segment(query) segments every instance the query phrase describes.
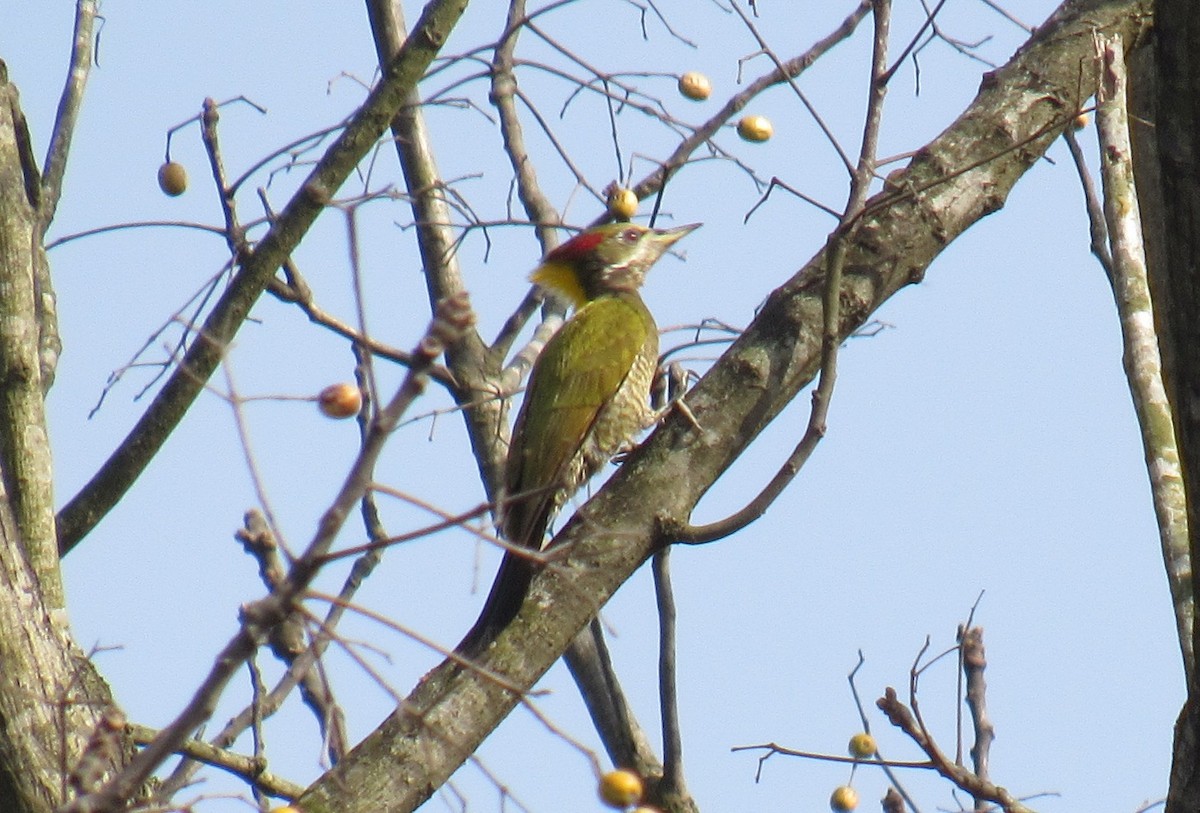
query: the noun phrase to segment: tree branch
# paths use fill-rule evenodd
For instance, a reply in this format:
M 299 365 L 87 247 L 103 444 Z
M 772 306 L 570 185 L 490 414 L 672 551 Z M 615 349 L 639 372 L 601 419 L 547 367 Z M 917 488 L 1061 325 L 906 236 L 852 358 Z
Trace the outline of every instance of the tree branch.
M 53 219 L 60 197 L 71 143 L 82 102 L 83 95 L 89 74 L 93 55 L 93 28 L 99 5 L 97 0 L 77 0 L 71 53 L 67 78 L 61 96 L 45 162 L 38 205 L 40 234 L 44 235 Z
M 28 160 L 29 145 L 16 87 L 7 81 L 6 72 L 0 64 L 0 428 L 0 487 L 14 514 L 19 538 L 29 565 L 41 583 L 45 600 L 51 608 L 63 608 L 64 599 L 55 538 L 52 459 L 46 417 L 40 352 L 42 333 L 42 294 L 38 285 L 38 268 L 45 256 L 40 250 L 38 212 L 29 192 L 37 187 Z
M 178 753 L 198 762 L 213 766 L 239 777 L 257 789 L 272 796 L 290 800 L 298 797 L 304 791 L 302 787 L 265 770 L 265 763 L 258 758 L 234 753 L 199 740 L 189 739 L 180 744 Z M 146 726 L 130 723 L 129 728 L 135 741 L 142 746 L 151 742 L 158 732 Z
M 1192 561 L 1188 547 L 1188 512 L 1183 473 L 1176 441 L 1173 411 L 1167 395 L 1145 255 L 1138 198 L 1135 189 L 1126 98 L 1126 70 L 1120 40 L 1100 42 L 1104 71 L 1098 99 L 1097 122 L 1104 193 L 1104 213 L 1111 246 L 1112 281 L 1122 332 L 1125 371 L 1139 423 L 1165 567 L 1169 584 L 1186 675 L 1194 674 Z

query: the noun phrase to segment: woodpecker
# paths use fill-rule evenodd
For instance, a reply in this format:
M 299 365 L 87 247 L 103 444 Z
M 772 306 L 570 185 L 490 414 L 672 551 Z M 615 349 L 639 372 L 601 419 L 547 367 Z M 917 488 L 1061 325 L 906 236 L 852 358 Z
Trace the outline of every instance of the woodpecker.
M 653 420 L 649 394 L 658 359 L 658 327 L 638 292 L 649 269 L 670 247 L 701 224 L 658 230 L 623 221 L 589 228 L 548 253 L 530 276 L 532 282 L 568 298 L 575 312 L 545 346 L 532 369 L 512 435 L 505 471 L 504 498 L 499 525 L 503 537 L 514 545 L 540 551 L 549 522 L 564 502 L 585 482 Z M 469 654 L 517 615 L 535 568 L 528 558 L 509 552 L 503 561 L 481 615 L 458 649 Z

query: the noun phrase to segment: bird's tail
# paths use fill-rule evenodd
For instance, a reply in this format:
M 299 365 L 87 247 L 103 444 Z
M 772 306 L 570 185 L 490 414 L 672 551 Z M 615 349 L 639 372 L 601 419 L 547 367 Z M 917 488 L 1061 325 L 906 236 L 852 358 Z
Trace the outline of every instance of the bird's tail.
M 502 629 L 507 626 L 518 613 L 523 603 L 535 570 L 535 565 L 527 558 L 508 551 L 504 557 L 481 613 L 473 626 L 456 648 L 458 654 L 468 657 L 473 657 L 481 653 Z
M 468 657 L 478 655 L 519 612 L 538 566 L 531 558 L 509 550 L 504 556 L 488 596 L 476 622 L 456 648 L 458 654 Z M 532 550 L 540 549 L 555 506 L 552 493 L 543 492 L 509 500 L 502 523 L 505 538 L 515 545 Z

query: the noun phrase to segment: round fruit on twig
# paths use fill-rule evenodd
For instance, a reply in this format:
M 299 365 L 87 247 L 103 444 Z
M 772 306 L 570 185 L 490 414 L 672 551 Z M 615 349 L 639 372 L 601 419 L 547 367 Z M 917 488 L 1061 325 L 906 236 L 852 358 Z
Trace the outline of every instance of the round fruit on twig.
M 613 186 L 610 190 L 607 201 L 607 207 L 615 219 L 623 221 L 629 221 L 638 209 L 638 199 L 636 195 L 631 189 Z
M 712 90 L 711 82 L 706 75 L 696 71 L 691 71 L 684 74 L 679 78 L 677 87 L 681 95 L 693 101 L 704 101 L 710 97 Z
M 172 161 L 168 161 L 160 166 L 157 177 L 160 188 L 166 195 L 174 197 L 182 194 L 187 188 L 188 181 L 186 170 L 182 164 Z
M 598 792 L 601 799 L 604 803 L 612 807 L 622 809 L 627 808 L 639 802 L 643 792 L 643 784 L 641 778 L 634 772 L 622 769 L 609 772 L 603 775 L 600 781 Z
M 865 759 L 874 756 L 877 750 L 877 744 L 875 738 L 870 734 L 866 732 L 861 732 L 854 735 L 850 740 L 848 746 L 848 750 L 851 756 L 860 759 Z
M 320 392 L 317 398 L 318 407 L 322 414 L 329 418 L 342 419 L 352 417 L 360 411 L 362 403 L 361 394 L 357 387 L 348 383 L 339 383 L 327 387 Z
M 840 786 L 835 789 L 830 798 L 830 808 L 837 813 L 848 813 L 856 808 L 858 804 L 858 794 L 851 786 Z
M 773 134 L 773 127 L 771 123 L 764 115 L 747 115 L 740 120 L 737 125 L 737 131 L 740 137 L 749 142 L 761 143 L 770 139 Z

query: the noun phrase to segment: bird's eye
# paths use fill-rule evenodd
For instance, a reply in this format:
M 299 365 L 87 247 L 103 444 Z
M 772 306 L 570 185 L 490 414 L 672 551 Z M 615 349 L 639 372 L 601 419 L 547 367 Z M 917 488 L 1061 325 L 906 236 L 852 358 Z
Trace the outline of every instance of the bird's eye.
M 641 233 L 636 228 L 629 228 L 620 233 L 620 239 L 624 242 L 630 244 L 636 243 Z

